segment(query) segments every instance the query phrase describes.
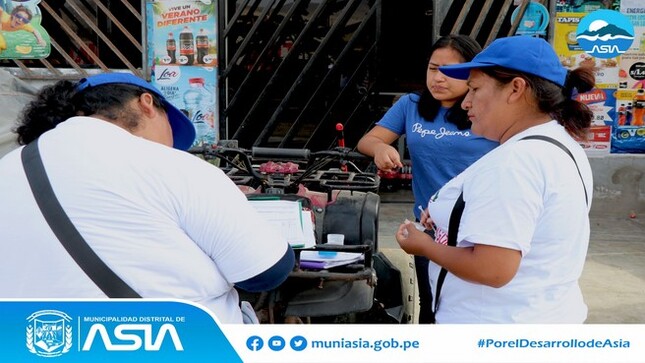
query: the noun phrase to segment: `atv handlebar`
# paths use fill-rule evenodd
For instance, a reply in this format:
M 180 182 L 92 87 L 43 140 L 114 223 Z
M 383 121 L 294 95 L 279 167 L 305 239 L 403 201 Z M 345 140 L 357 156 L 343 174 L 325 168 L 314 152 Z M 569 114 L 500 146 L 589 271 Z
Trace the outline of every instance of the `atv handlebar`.
M 309 160 L 311 156 L 311 153 L 309 149 L 302 149 L 280 148 L 258 147 L 252 147 L 251 157 L 266 158 L 295 159 L 302 160 Z
M 224 147 L 219 145 L 194 147 L 187 151 L 193 154 L 202 155 L 206 160 L 219 159 L 225 164 L 218 164 L 237 184 L 250 186 L 255 188 L 262 185 L 268 188 L 278 188 L 290 194 L 301 183 L 316 190 L 322 189 L 326 190 L 333 189 L 361 191 L 378 191 L 379 179 L 375 174 L 362 172 L 352 161 L 372 161 L 368 156 L 344 147 L 337 147 L 332 149 L 313 152 L 308 149 L 257 147 L 253 147 L 251 150 L 237 147 Z M 288 177 L 281 177 L 260 172 L 259 163 L 270 160 L 277 159 L 297 163 L 302 167 L 301 171 Z M 346 166 L 351 166 L 351 171 Z

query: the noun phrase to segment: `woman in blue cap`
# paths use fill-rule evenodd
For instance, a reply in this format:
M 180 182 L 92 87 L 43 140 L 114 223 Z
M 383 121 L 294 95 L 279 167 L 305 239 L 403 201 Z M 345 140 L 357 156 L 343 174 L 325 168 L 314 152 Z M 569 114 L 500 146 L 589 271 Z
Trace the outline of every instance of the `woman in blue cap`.
M 409 253 L 426 256 L 431 260 L 429 268 L 437 323 L 583 323 L 587 316 L 587 309 L 578 283 L 586 257 L 590 230 L 588 215 L 593 187 L 592 172 L 585 153 L 574 137 L 584 138 L 593 116 L 587 106 L 572 99 L 576 93 L 590 90 L 594 84 L 593 69 L 584 68 L 568 71 L 563 68 L 551 46 L 543 39 L 521 36 L 496 39 L 470 62 L 439 68 L 448 76 L 468 80 L 469 91 L 461 105 L 467 112 L 474 133 L 499 142 L 500 146 L 484 156 L 446 184 L 429 199 L 428 212 L 420 220 L 427 226 L 436 225 L 435 239 L 407 224 L 402 224 L 396 236 L 402 248 Z
M 257 321 L 252 310 L 243 313 L 235 286 L 248 291 L 267 291 L 282 283 L 294 266 L 293 251 L 281 233 L 259 215 L 232 181 L 218 168 L 186 152 L 195 139 L 195 129 L 186 116 L 167 101 L 157 89 L 142 79 L 127 73 L 106 73 L 85 78 L 77 82 L 63 80 L 42 89 L 35 99 L 23 111 L 17 131 L 19 144 L 29 144 L 6 155 L 0 161 L 0 255 L 5 257 L 0 267 L 0 298 L 89 298 L 122 297 L 111 294 L 114 278 L 107 284 L 98 284 L 88 276 L 94 270 L 77 257 L 78 246 L 65 248 L 51 229 L 61 224 L 44 219 L 25 172 L 35 159 L 26 158 L 27 150 L 39 150 L 46 174 L 56 197 L 75 228 L 98 258 L 137 294 L 145 298 L 175 298 L 193 301 L 208 307 L 223 324 Z

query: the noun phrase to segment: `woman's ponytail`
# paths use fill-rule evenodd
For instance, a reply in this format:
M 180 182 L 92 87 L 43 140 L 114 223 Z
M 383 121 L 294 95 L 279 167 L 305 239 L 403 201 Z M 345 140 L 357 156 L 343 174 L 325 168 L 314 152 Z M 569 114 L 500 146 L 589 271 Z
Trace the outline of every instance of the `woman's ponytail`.
M 563 101 L 557 104 L 552 113 L 554 118 L 572 135 L 585 139 L 593 117 L 593 113 L 587 105 L 575 99 L 578 94 L 586 92 L 592 89 L 595 84 L 595 78 L 593 68 L 587 67 L 580 67 L 568 72 L 564 87 L 562 90 Z

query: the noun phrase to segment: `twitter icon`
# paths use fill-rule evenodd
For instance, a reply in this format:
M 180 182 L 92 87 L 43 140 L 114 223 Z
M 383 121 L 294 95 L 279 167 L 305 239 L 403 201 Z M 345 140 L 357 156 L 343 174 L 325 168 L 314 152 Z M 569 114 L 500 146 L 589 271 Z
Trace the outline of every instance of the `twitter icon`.
M 307 339 L 302 336 L 294 336 L 290 341 L 290 347 L 295 351 L 300 351 L 304 350 L 307 346 Z

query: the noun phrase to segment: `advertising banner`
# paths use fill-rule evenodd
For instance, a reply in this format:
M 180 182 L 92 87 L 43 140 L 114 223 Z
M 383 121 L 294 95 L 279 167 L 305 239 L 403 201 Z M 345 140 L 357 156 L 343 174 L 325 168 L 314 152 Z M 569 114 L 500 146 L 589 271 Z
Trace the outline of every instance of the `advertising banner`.
M 587 14 L 585 13 L 556 13 L 554 41 L 553 42 L 554 48 L 564 66 L 569 69 L 574 69 L 581 66 L 594 67 L 596 80 L 596 87 L 612 89 L 618 88 L 618 81 L 619 69 L 618 67 L 619 57 L 607 58 L 598 58 L 586 53 L 579 43 L 576 34 L 580 22 Z
M 609 155 L 611 148 L 611 126 L 590 126 L 586 140 L 578 140 L 579 143 L 585 151 L 588 156 L 598 156 Z
M 615 108 L 616 104 L 615 93 L 616 89 L 601 89 L 595 88 L 588 92 L 579 94 L 575 97 L 577 101 L 585 103 L 591 110 L 594 114 L 592 122 L 592 126 L 610 126 L 614 124 L 615 116 Z
M 605 153 L 606 135 L 610 135 L 610 149 L 612 153 L 645 153 L 645 128 L 642 124 L 641 110 L 645 110 L 645 95 L 642 102 L 639 90 L 645 88 L 645 2 L 638 0 L 606 1 L 576 1 L 558 1 L 554 30 L 553 45 L 563 65 L 571 70 L 581 66 L 594 67 L 596 79 L 596 89 L 584 94 L 578 95 L 578 100 L 587 104 L 594 113 L 594 117 L 588 141 L 580 142 L 588 153 Z M 601 127 L 611 127 L 610 133 Z
M 539 36 L 544 37 L 546 34 L 546 30 L 549 24 L 550 18 L 548 10 L 545 6 L 538 2 L 531 1 L 533 2 L 528 3 L 522 18 L 520 19 L 518 27 L 515 34 L 520 35 Z M 514 23 L 521 7 L 517 7 L 512 14 L 510 21 Z
M 196 129 L 196 138 L 195 145 L 212 144 L 217 143 L 216 103 L 216 82 L 217 76 L 215 67 L 176 66 L 155 65 L 152 77 L 155 85 L 171 103 L 188 114 Z
M 612 135 L 611 146 L 612 153 L 637 153 L 645 151 L 645 89 L 638 90 L 619 90 L 616 92 L 617 114 Z
M 41 0 L 0 0 L 0 59 L 42 59 L 49 56 L 51 48 L 49 35 L 41 25 L 42 14 L 38 6 Z
M 641 16 L 645 15 L 645 5 L 642 0 L 620 0 L 620 12 L 626 15 L 641 15 Z
M 619 88 L 624 89 L 634 89 L 645 88 L 645 27 L 640 26 L 638 27 L 634 27 L 635 33 L 635 37 L 631 47 L 624 53 L 620 56 L 619 71 Z
M 616 10 L 620 7 L 621 0 L 560 0 L 556 2 L 556 12 L 582 12 L 586 13 L 601 9 L 605 9 Z M 623 2 L 626 0 L 622 0 Z
M 194 124 L 197 135 L 195 146 L 216 143 L 219 137 L 219 123 L 217 117 L 217 26 L 216 2 L 209 0 L 146 0 L 148 51 L 147 58 L 151 71 L 151 82 L 177 107 L 185 112 Z

